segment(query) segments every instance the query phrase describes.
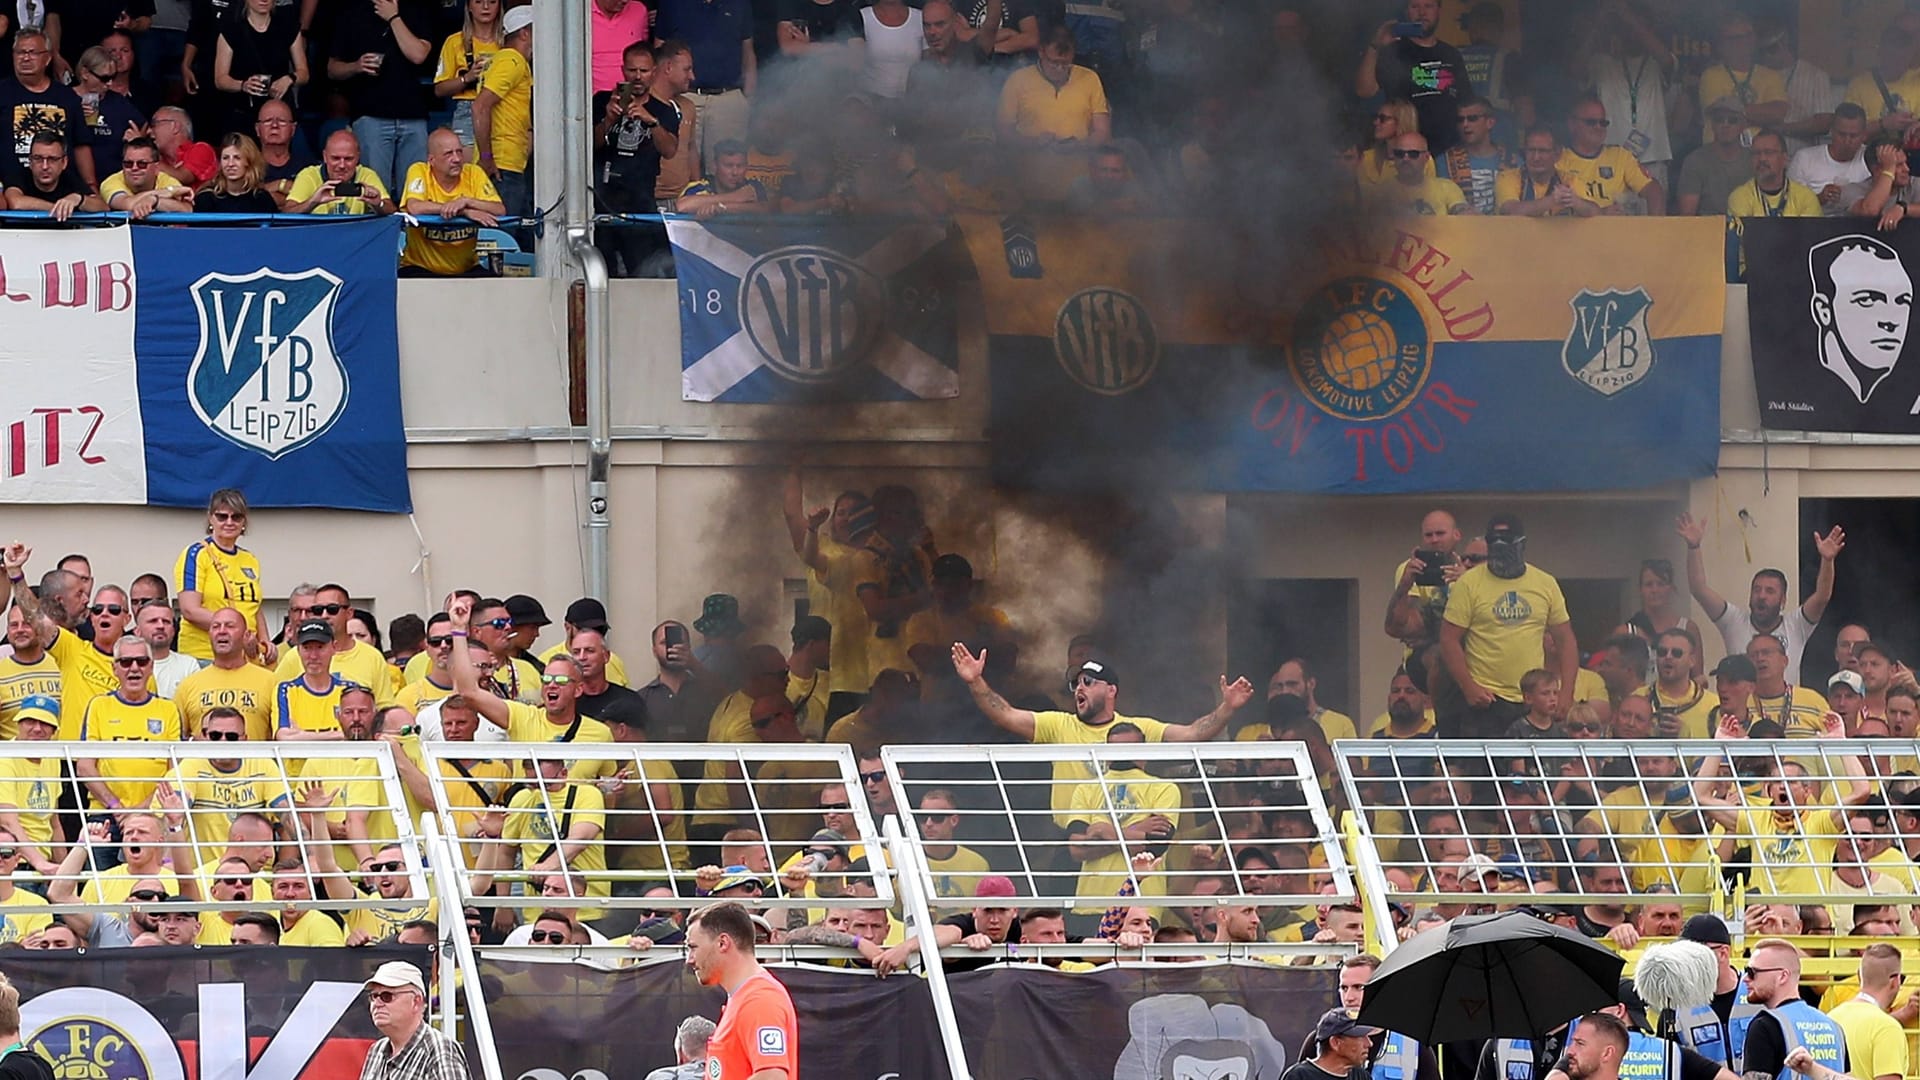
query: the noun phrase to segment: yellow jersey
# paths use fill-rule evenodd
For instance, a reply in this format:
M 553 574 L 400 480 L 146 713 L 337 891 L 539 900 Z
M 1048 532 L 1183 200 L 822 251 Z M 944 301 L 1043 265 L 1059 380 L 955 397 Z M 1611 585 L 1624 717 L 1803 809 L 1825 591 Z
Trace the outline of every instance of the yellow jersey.
M 330 664 L 330 671 L 350 683 L 366 687 L 374 693 L 377 707 L 394 704 L 399 685 L 390 665 L 378 650 L 367 644 L 356 640 L 350 649 L 335 654 Z M 290 647 L 285 649 L 275 671 L 278 681 L 299 680 L 304 670 L 296 649 Z
M 1330 742 L 1358 738 L 1356 724 L 1351 718 L 1337 711 L 1323 708 L 1313 718 Z M 1234 741 L 1254 741 L 1265 739 L 1270 732 L 1270 725 L 1260 722 L 1247 725 L 1234 736 Z
M 202 863 L 217 859 L 225 853 L 232 821 L 240 813 L 250 811 L 265 813 L 277 802 L 288 802 L 290 786 L 280 767 L 273 761 L 261 759 L 239 759 L 231 772 L 219 769 L 207 757 L 183 761 L 180 766 L 181 792 L 189 805 L 188 828 L 196 849 L 196 861 Z
M 1370 149 L 1362 154 L 1357 169 L 1357 175 L 1362 185 L 1368 186 L 1382 184 L 1394 181 L 1398 174 L 1393 160 L 1384 150 L 1376 153 L 1374 149 Z M 1433 155 L 1428 155 L 1425 162 L 1425 172 L 1428 177 L 1438 177 L 1437 168 Z M 1397 572 L 1394 584 L 1398 583 Z M 1416 591 L 1424 587 L 1416 587 Z
M 1610 207 L 1626 192 L 1640 192 L 1654 181 L 1632 154 L 1622 146 L 1610 145 L 1591 158 L 1581 155 L 1570 147 L 1564 149 L 1556 165 L 1561 176 L 1580 196 L 1604 209 Z
M 1785 80 L 1779 71 L 1756 64 L 1744 73 L 1736 72 L 1727 64 L 1720 63 L 1709 67 L 1701 73 L 1696 100 L 1707 106 L 1725 96 L 1733 96 L 1747 106 L 1788 101 L 1788 92 Z M 1702 116 L 1702 143 L 1710 143 L 1714 140 L 1711 118 Z
M 369 780 L 360 770 L 361 763 L 350 759 L 306 758 L 301 765 L 300 782 L 318 784 L 322 790 L 332 796 L 326 818 L 331 830 L 344 827 L 348 809 L 369 810 L 368 826 L 371 833 L 380 808 L 388 806 L 384 791 L 376 781 Z M 340 839 L 333 845 L 336 862 L 347 873 L 357 872 L 359 864 L 350 841 Z
M 1169 725 L 1156 719 L 1115 714 L 1110 725 L 1095 726 L 1084 723 L 1073 713 L 1050 711 L 1034 713 L 1035 730 L 1032 742 L 1036 744 L 1089 745 L 1104 744 L 1112 723 L 1129 723 L 1141 729 L 1147 742 L 1162 742 Z M 1077 785 L 1097 779 L 1087 763 L 1075 761 L 1054 762 L 1051 807 L 1059 824 L 1066 825 Z
M 1520 702 L 1519 681 L 1527 671 L 1540 667 L 1543 661 L 1543 634 L 1546 629 L 1570 621 L 1562 591 L 1555 577 L 1530 564 L 1518 578 L 1504 579 L 1494 576 L 1485 564 L 1469 569 L 1451 587 L 1444 617 L 1447 623 L 1466 629 L 1464 645 L 1470 675 L 1483 687 L 1509 702 Z
M 612 815 L 608 824 L 610 839 L 634 841 L 610 848 L 609 862 L 617 869 L 661 874 L 691 865 L 687 845 L 684 788 L 672 763 L 658 760 L 644 760 L 641 777 L 627 781 L 611 809 L 625 812 Z M 647 811 L 651 800 L 650 789 L 655 784 L 666 786 L 669 801 L 667 806 L 653 806 L 655 813 L 671 812 L 673 821 L 655 837 Z
M 1885 116 L 1902 111 L 1913 112 L 1920 111 L 1920 68 L 1908 70 L 1893 80 L 1881 80 L 1870 70 L 1853 77 L 1847 86 L 1843 100 L 1861 107 L 1867 116 L 1870 128 L 1876 127 Z
M 0 945 L 16 944 L 25 938 L 50 926 L 53 918 L 42 910 L 48 906 L 48 900 L 23 889 L 15 888 L 10 896 L 0 900 Z
M 52 823 L 53 813 L 61 793 L 61 760 L 51 757 L 36 759 L 9 757 L 0 759 L 0 808 L 12 808 L 25 836 L 23 840 L 39 847 L 45 854 L 53 839 Z
M 446 804 L 458 835 L 469 840 L 476 835 L 478 815 L 487 808 L 502 805 L 504 792 L 512 785 L 513 777 L 512 767 L 506 761 L 490 760 L 461 761 L 442 759 L 439 766 L 444 785 Z M 480 847 L 474 843 L 463 845 L 465 858 L 469 868 L 476 865 Z
M 1597 701 L 1610 701 L 1610 695 L 1600 674 L 1592 669 L 1577 665 L 1576 670 L 1574 691 L 1569 703 L 1577 703 Z
M 614 685 L 631 688 L 628 673 L 624 662 L 618 654 L 610 651 L 605 668 L 604 675 L 608 682 Z M 550 647 L 539 655 L 543 667 L 557 656 L 570 655 L 564 643 Z M 534 681 L 537 685 L 538 670 L 534 674 Z
M 479 225 L 471 220 L 456 218 L 447 222 L 409 225 L 400 264 L 444 275 L 462 275 L 477 264 L 477 240 Z M 459 196 L 500 204 L 501 199 L 489 176 L 474 164 L 465 164 L 457 184 L 451 190 L 441 187 L 427 162 L 416 162 L 409 167 L 400 201 L 403 211 L 416 201 L 443 204 Z
M 999 122 L 1025 138 L 1048 133 L 1060 139 L 1088 140 L 1091 134 L 1091 116 L 1110 114 L 1111 109 L 1099 76 L 1090 69 L 1076 65 L 1071 68 L 1065 86 L 1056 87 L 1043 76 L 1038 67 L 1030 66 L 1017 69 L 1003 84 L 997 117 Z
M 607 867 L 604 839 L 606 817 L 604 797 L 597 787 L 590 783 L 569 782 L 562 791 L 549 792 L 539 787 L 529 787 L 517 793 L 509 804 L 501 838 L 520 844 L 521 869 L 525 871 L 557 852 L 556 836 L 564 837 L 576 826 L 589 823 L 600 827 L 601 835 L 584 847 L 568 864 L 568 869 L 584 877 L 588 896 L 605 897 L 610 895 L 610 885 L 604 875 Z
M 1825 714 L 1829 711 L 1829 704 L 1823 695 L 1809 687 L 1789 685 L 1786 693 L 1765 698 L 1755 691 L 1748 720 L 1770 719 L 1780 724 L 1787 738 L 1818 738 L 1823 731 Z
M 294 178 L 287 194 L 288 203 L 307 202 L 328 182 L 323 165 L 313 165 L 301 170 Z M 340 198 L 317 206 L 308 213 L 324 215 L 357 215 L 371 213 L 373 208 L 366 200 L 356 197 Z M 364 164 L 358 167 L 353 178 L 363 189 L 376 193 L 384 200 L 389 195 L 379 174 Z
M 478 148 L 482 154 L 490 153 L 497 169 L 520 174 L 526 170 L 532 150 L 532 100 L 533 74 L 529 61 L 515 48 L 502 48 L 495 54 L 482 79 L 479 89 L 491 92 L 499 99 L 491 114 L 492 146 Z
M 1067 821 L 1105 822 L 1111 825 L 1117 816 L 1121 830 L 1134 825 L 1154 814 L 1166 816 L 1177 828 L 1182 801 L 1178 786 L 1137 769 L 1116 769 L 1107 771 L 1101 781 L 1077 785 L 1072 792 Z M 1075 906 L 1078 913 L 1103 913 L 1130 878 L 1129 859 L 1117 844 L 1106 853 L 1083 861 L 1076 887 L 1076 898 L 1100 902 Z M 1165 879 L 1157 875 L 1140 879 L 1139 895 L 1164 895 L 1167 891 Z
M 50 654 L 43 654 L 40 660 L 30 664 L 21 662 L 12 655 L 0 659 L 0 740 L 11 741 L 17 737 L 17 715 L 23 701 L 31 696 L 45 696 L 57 701 L 61 700 L 62 679 L 59 665 Z
M 550 721 L 544 708 L 515 701 L 508 702 L 509 720 L 507 727 L 508 741 L 534 743 L 614 743 L 610 729 L 601 721 L 578 714 L 569 726 L 557 725 Z M 611 775 L 619 770 L 619 764 L 611 759 L 583 759 L 572 764 L 569 769 L 569 777 L 583 781 Z
M 277 696 L 279 681 L 271 671 L 257 664 L 245 663 L 238 668 L 224 669 L 214 666 L 204 667 L 183 679 L 175 691 L 173 700 L 180 711 L 189 737 L 196 737 L 200 734 L 205 716 L 212 709 L 222 707 L 235 709 L 243 715 L 248 740 L 258 742 L 270 741 L 275 729 Z
M 59 669 L 61 682 L 61 714 L 58 736 L 59 740 L 70 741 L 80 738 L 82 720 L 88 704 L 94 697 L 114 692 L 119 684 L 113 669 L 113 658 L 62 627 L 46 650 Z
M 1763 808 L 1740 810 L 1741 833 L 1752 840 L 1754 865 L 1749 888 L 1754 894 L 1818 894 L 1826 892 L 1825 881 L 1831 869 L 1838 836 L 1845 826 L 1828 807 L 1813 807 L 1794 812 L 1783 826 L 1772 810 Z
M 1728 197 L 1727 209 L 1728 217 L 1736 219 L 1751 217 L 1820 217 L 1823 211 L 1818 197 L 1812 190 L 1801 184 L 1789 180 L 1781 192 L 1770 196 L 1761 190 L 1757 180 L 1747 182 L 1734 190 Z
M 1909 1048 L 1905 1032 L 1900 1022 L 1887 1013 L 1873 998 L 1858 994 L 1851 999 L 1838 1003 L 1828 1011 L 1829 1016 L 1841 1029 L 1844 1037 L 1848 1075 L 1869 1078 L 1889 1075 L 1904 1077 L 1908 1074 Z
M 818 742 L 823 740 L 827 730 L 826 715 L 830 695 L 831 673 L 828 669 L 816 669 L 812 675 L 804 679 L 790 674 L 787 695 L 795 710 L 797 723 L 808 741 Z
M 124 864 L 93 875 L 81 889 L 80 902 L 111 907 L 123 907 L 128 904 L 130 895 L 138 881 L 146 880 L 146 876 L 134 876 Z M 164 869 L 151 877 L 170 895 L 179 895 L 179 880 L 173 869 Z
M 356 931 L 364 933 L 375 943 L 395 936 L 406 922 L 422 919 L 437 921 L 438 911 L 437 900 L 430 900 L 426 903 L 396 909 L 374 908 L 354 908 L 346 914 L 346 933 L 350 935 Z
M 249 632 L 255 628 L 261 606 L 263 581 L 259 560 L 253 553 L 238 547 L 229 552 L 209 537 L 185 547 L 177 561 L 173 574 L 176 593 L 197 592 L 205 609 L 213 613 L 230 606 L 240 613 Z M 176 650 L 209 662 L 213 659 L 212 645 L 206 630 L 183 619 L 179 623 Z
M 418 681 L 408 683 L 396 694 L 396 703 L 417 716 L 424 706 L 446 699 L 454 694 L 452 688 L 438 686 L 429 678 L 424 678 Z
M 303 911 L 291 927 L 286 926 L 283 919 L 280 946 L 341 947 L 345 944 L 344 932 L 339 923 L 326 913 L 319 910 Z
M 497 672 L 490 688 L 500 697 L 536 705 L 541 701 L 539 681 L 540 670 L 523 660 L 516 658 L 511 661 L 511 667 Z M 432 672 L 431 657 L 423 652 L 409 659 L 400 676 L 401 686 L 405 686 L 428 679 Z
M 1411 186 L 1400 182 L 1396 179 L 1366 187 L 1363 193 L 1369 205 L 1393 213 L 1427 216 L 1447 216 L 1467 213 L 1469 204 L 1465 194 L 1454 181 L 1436 177 L 1425 177 L 1420 184 Z
M 423 809 L 415 800 L 411 792 L 402 783 L 403 807 L 393 808 L 380 781 L 377 759 L 368 758 L 347 763 L 351 766 L 344 771 L 348 777 L 348 797 L 353 808 L 367 808 L 366 832 L 369 846 L 376 849 L 399 838 L 395 811 L 404 812 L 417 829 Z M 424 773 L 425 769 L 419 737 L 415 735 L 401 738 L 393 749 L 396 755 L 403 754 Z
M 878 587 L 883 595 L 888 595 L 899 580 L 923 585 L 930 580 L 930 563 L 923 551 L 916 548 L 905 551 L 898 560 L 890 557 L 870 545 L 855 552 L 855 604 L 859 605 L 858 590 L 863 587 Z M 870 680 L 889 668 L 911 674 L 916 670 L 908 655 L 909 640 L 904 620 L 888 628 L 867 622 L 868 636 L 865 644 L 867 674 Z M 892 633 L 881 636 L 889 628 Z
M 866 694 L 871 686 L 868 659 L 868 644 L 872 637 L 872 624 L 856 593 L 861 571 L 861 549 L 834 544 L 830 555 L 823 538 L 821 552 L 828 566 L 821 585 L 830 602 L 822 612 L 833 628 L 830 644 L 830 689 L 832 693 Z
M 437 83 L 457 78 L 462 69 L 475 69 L 484 75 L 493 57 L 502 47 L 499 43 L 472 39 L 460 32 L 448 36 L 440 48 L 438 62 L 433 81 Z M 450 96 L 449 101 L 472 101 L 477 97 L 479 86 L 463 88 Z
M 1696 686 L 1695 691 L 1683 697 L 1669 699 L 1659 689 L 1657 684 L 1651 684 L 1644 691 L 1655 712 L 1667 711 L 1677 714 L 1680 720 L 1680 739 L 1706 739 L 1711 737 L 1720 702 L 1714 691 Z
M 133 741 L 167 743 L 183 741 L 184 735 L 178 710 L 171 701 L 153 695 L 138 704 L 127 701 L 117 693 L 96 697 L 87 707 L 81 722 L 80 738 L 85 741 L 116 742 Z M 158 782 L 166 776 L 168 762 L 165 757 L 150 758 L 99 758 L 98 767 L 102 779 L 123 807 L 145 806 L 151 798 Z
M 1496 176 L 1494 198 L 1496 207 L 1504 214 L 1507 205 L 1516 202 L 1535 202 L 1554 191 L 1556 186 L 1567 186 L 1566 180 L 1557 174 L 1543 186 L 1533 180 L 1522 168 L 1502 169 Z M 1557 210 L 1552 216 L 1572 216 L 1573 210 Z
M 978 852 L 963 845 L 955 845 L 954 851 L 949 857 L 936 859 L 929 854 L 925 855 L 936 895 L 943 897 L 973 897 L 979 878 L 993 873 L 991 866 Z
M 280 683 L 276 688 L 274 702 L 274 730 L 291 729 L 312 732 L 337 732 L 341 730 L 336 712 L 347 683 L 339 674 L 332 674 L 327 692 L 317 693 L 308 686 L 303 677 Z

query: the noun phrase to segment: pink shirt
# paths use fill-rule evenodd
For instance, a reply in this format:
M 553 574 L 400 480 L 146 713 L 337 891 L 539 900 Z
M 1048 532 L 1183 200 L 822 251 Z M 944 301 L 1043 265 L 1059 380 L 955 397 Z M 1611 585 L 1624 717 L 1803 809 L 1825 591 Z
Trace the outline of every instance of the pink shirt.
M 630 45 L 647 37 L 649 24 L 649 12 L 640 0 L 629 0 L 618 15 L 609 16 L 597 2 L 591 4 L 592 89 L 594 93 L 612 90 L 621 80 L 623 51 Z

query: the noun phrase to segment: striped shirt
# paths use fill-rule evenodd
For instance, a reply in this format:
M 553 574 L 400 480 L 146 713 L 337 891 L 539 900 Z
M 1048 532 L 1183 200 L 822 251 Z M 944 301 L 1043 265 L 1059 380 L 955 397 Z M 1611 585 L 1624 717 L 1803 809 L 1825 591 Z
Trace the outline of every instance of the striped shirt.
M 397 1055 L 391 1054 L 391 1040 L 383 1036 L 372 1046 L 360 1076 L 361 1080 L 471 1080 L 462 1047 L 423 1020 L 419 1028 Z
M 1814 116 L 1831 113 L 1840 100 L 1840 92 L 1835 88 L 1832 78 L 1822 68 L 1803 61 L 1797 61 L 1781 74 L 1787 86 L 1789 107 L 1785 120 L 1787 124 L 1797 123 Z M 1810 141 L 1804 138 L 1788 138 L 1787 147 L 1789 155 L 1824 140 Z

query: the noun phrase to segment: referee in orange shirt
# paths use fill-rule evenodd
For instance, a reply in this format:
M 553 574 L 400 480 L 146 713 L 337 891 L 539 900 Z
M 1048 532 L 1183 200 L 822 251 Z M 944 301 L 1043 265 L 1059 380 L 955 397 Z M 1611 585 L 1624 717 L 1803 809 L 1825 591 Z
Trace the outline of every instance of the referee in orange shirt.
M 758 963 L 754 955 L 754 927 L 747 909 L 735 902 L 720 902 L 694 913 L 687 926 L 688 961 L 702 986 L 723 986 L 729 996 L 718 1026 L 709 1041 L 707 1080 L 798 1080 L 797 1023 L 789 992 Z

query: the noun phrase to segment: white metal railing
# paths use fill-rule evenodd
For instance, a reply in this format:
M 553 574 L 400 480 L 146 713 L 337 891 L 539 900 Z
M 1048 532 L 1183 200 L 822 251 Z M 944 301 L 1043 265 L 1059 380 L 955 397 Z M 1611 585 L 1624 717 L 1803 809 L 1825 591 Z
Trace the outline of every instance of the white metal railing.
M 600 835 L 566 865 L 588 888 L 576 901 L 590 907 L 690 907 L 708 903 L 699 867 L 691 857 L 700 825 L 752 838 L 725 841 L 723 847 L 752 854 L 753 874 L 765 890 L 755 902 L 770 908 L 821 907 L 860 881 L 872 886 L 874 906 L 892 906 L 896 894 L 885 859 L 868 858 L 864 871 L 852 865 L 859 857 L 884 850 L 861 793 L 856 763 L 848 746 L 807 744 L 423 743 L 423 760 L 444 830 L 461 851 L 456 878 L 461 903 L 485 907 L 538 906 L 532 887 L 558 867 L 552 845 L 581 816 L 604 816 Z M 675 766 L 697 762 L 706 779 L 683 786 Z M 849 796 L 833 810 L 822 810 L 821 793 L 839 785 Z M 807 886 L 790 891 L 786 884 L 795 863 L 807 865 Z M 557 775 L 544 785 L 529 778 L 540 762 L 554 762 Z M 837 842 L 819 838 L 829 815 L 841 826 Z M 672 887 L 674 895 L 646 898 L 644 886 Z
M 1612 904 L 1666 894 L 1690 909 L 1724 905 L 1730 895 L 1794 904 L 1920 903 L 1920 874 L 1900 861 L 1875 863 L 1876 853 L 1920 840 L 1901 827 L 1886 798 L 1920 782 L 1900 772 L 1920 772 L 1920 741 L 1885 739 L 1795 739 L 1755 741 L 1572 740 L 1467 742 L 1344 740 L 1334 746 L 1348 803 L 1358 811 L 1356 851 L 1363 888 L 1376 910 L 1391 902 L 1475 906 L 1512 904 L 1486 894 L 1535 892 L 1531 882 L 1552 881 L 1557 904 Z M 1825 858 L 1826 845 L 1802 841 L 1831 836 L 1833 855 Z
M 428 885 L 391 746 L 379 741 L 274 743 L 190 741 L 170 742 L 0 742 L 0 761 L 20 761 L 27 778 L 0 784 L 0 820 L 15 826 L 19 868 L 44 860 L 35 876 L 49 883 L 55 901 L 37 911 L 48 913 L 123 911 L 129 902 L 107 899 L 101 874 L 116 857 L 149 845 L 160 850 L 161 866 L 152 876 L 177 882 L 168 906 L 175 910 L 244 912 L 268 909 L 406 909 L 419 905 L 409 897 L 428 896 Z M 245 859 L 257 888 L 235 899 L 219 899 L 220 863 L 233 855 Z M 86 838 L 63 835 L 58 805 L 74 784 L 94 826 Z M 301 877 L 311 899 L 261 900 L 278 862 L 290 865 L 276 873 Z M 380 875 L 405 882 L 404 895 L 389 899 L 369 887 L 328 891 L 328 882 L 355 877 L 365 887 Z M 399 848 L 400 869 L 364 873 L 357 851 L 376 852 L 390 844 Z M 84 785 L 95 779 L 109 785 L 121 807 L 109 811 Z M 304 835 L 295 818 L 322 816 L 328 836 Z M 265 825 L 237 825 L 236 817 L 258 815 Z M 109 817 L 119 826 L 119 842 L 104 834 Z
M 1192 905 L 1203 882 L 1218 902 L 1229 898 L 1267 908 L 1356 901 L 1356 885 L 1306 749 L 1301 743 L 1250 743 L 921 746 L 887 746 L 881 755 L 895 803 L 904 813 L 906 839 L 921 855 L 919 884 L 934 908 L 972 907 L 970 883 L 983 871 L 952 868 L 962 863 L 1013 879 L 1022 907 L 1055 907 L 1087 913 L 1121 903 L 1158 907 Z M 931 815 L 923 807 L 932 792 L 942 797 Z

